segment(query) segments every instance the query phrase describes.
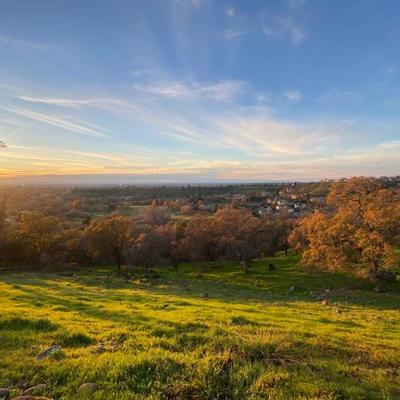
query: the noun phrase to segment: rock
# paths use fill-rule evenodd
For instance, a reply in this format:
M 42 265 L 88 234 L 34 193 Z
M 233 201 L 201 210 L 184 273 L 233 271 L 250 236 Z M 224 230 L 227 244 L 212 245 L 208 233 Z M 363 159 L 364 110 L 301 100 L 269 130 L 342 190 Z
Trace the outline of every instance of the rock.
M 327 288 L 325 290 L 324 288 L 324 293 L 326 296 L 330 294 L 330 290 L 331 289 Z
M 375 288 L 374 286 L 374 291 L 378 293 L 383 293 L 384 291 L 381 287 L 377 286 Z
M 321 304 L 324 305 L 324 306 L 329 304 L 328 300 L 324 299 L 326 300 L 322 300 Z
M 296 290 L 296 286 L 292 285 L 294 286 L 292 286 L 289 288 L 289 292 L 294 292 Z
M 93 351 L 93 352 L 97 354 L 101 354 L 107 351 L 106 350 L 106 349 L 103 343 L 98 343 Z
M 88 382 L 83 384 L 78 388 L 77 393 L 81 394 L 85 393 L 89 393 L 94 391 L 96 387 L 96 385 L 97 384 Z
M 9 389 L 1 388 L 0 389 L 0 399 L 3 400 L 9 400 L 11 396 L 10 395 L 10 391 Z
M 61 347 L 57 345 L 55 345 L 50 347 L 41 353 L 36 357 L 36 360 L 42 360 L 50 355 L 55 353 L 59 351 L 61 351 Z
M 22 393 L 23 396 L 30 395 L 41 395 L 43 392 L 46 386 L 45 384 L 39 384 L 29 388 Z

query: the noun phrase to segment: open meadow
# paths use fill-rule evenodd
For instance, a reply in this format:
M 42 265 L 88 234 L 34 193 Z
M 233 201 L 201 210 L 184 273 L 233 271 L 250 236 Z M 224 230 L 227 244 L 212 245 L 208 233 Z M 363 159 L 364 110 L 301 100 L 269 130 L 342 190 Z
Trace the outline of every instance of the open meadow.
M 244 275 L 238 264 L 233 263 L 217 268 L 211 263 L 198 267 L 184 265 L 175 270 L 171 268 L 155 269 L 147 274 L 139 269 L 118 273 L 110 268 L 85 268 L 72 273 L 2 272 L 0 276 L 0 387 L 12 387 L 12 396 L 20 395 L 26 387 L 41 384 L 36 390 L 42 395 L 54 399 L 269 399 L 273 400 L 308 399 L 396 400 L 400 398 L 400 286 L 398 281 L 376 291 L 372 283 L 338 274 L 301 272 L 296 254 L 255 261 L 249 274 Z M 53 345 L 61 346 L 59 350 L 40 360 L 38 354 Z M 272 261 L 276 269 L 271 271 L 267 265 Z M 78 392 L 83 383 L 95 383 L 85 386 Z

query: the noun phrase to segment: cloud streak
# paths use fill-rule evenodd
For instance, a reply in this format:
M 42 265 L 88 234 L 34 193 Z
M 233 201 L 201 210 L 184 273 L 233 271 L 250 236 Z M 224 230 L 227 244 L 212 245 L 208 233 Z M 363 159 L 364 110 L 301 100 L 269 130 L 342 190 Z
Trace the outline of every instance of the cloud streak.
M 251 31 L 247 30 L 233 30 L 227 29 L 229 30 L 225 30 L 224 35 L 223 35 L 226 40 L 232 40 L 248 34 Z
M 64 118 L 47 114 L 35 112 L 30 110 L 24 109 L 12 108 L 0 107 L 3 109 L 18 116 L 63 129 L 75 133 L 88 136 L 106 139 L 110 139 L 112 137 L 105 133 L 100 130 L 96 130 L 78 123 L 68 120 Z
M 230 100 L 245 91 L 246 85 L 243 81 L 227 80 L 221 80 L 213 83 L 205 83 L 177 81 L 164 81 L 154 84 L 155 83 L 145 84 L 137 84 L 134 86 L 136 90 L 156 96 L 181 99 L 184 98 L 206 98 L 218 101 L 225 101 Z
M 18 39 L 12 38 L 1 35 L 0 36 L 0 44 L 1 44 L 15 48 L 20 49 L 31 49 L 35 50 L 44 51 L 49 50 L 52 46 L 48 44 L 43 43 L 39 43 Z

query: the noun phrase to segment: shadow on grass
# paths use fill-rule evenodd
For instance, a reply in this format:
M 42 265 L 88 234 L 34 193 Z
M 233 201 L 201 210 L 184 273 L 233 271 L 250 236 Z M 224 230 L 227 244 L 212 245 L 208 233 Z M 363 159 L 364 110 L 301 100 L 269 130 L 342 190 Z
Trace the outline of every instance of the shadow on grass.
M 398 309 L 400 302 L 400 282 L 386 285 L 387 293 L 377 293 L 373 291 L 374 286 L 370 281 L 345 274 L 317 272 L 305 272 L 300 269 L 296 255 L 290 255 L 255 261 L 249 274 L 244 275 L 236 263 L 230 263 L 221 268 L 216 268 L 212 262 L 201 265 L 202 273 L 198 275 L 198 269 L 190 265 L 181 265 L 177 271 L 171 268 L 158 268 L 151 272 L 135 269 L 121 274 L 109 268 L 94 268 L 76 271 L 76 276 L 66 277 L 59 273 L 6 274 L 0 276 L 0 281 L 13 285 L 27 294 L 22 297 L 17 295 L 13 300 L 24 300 L 28 294 L 31 304 L 40 306 L 44 303 L 74 311 L 85 312 L 94 317 L 100 316 L 114 320 L 115 313 L 97 308 L 91 310 L 87 302 L 94 300 L 98 302 L 119 301 L 126 301 L 145 304 L 151 295 L 174 296 L 178 298 L 169 301 L 169 306 L 203 305 L 212 308 L 211 304 L 207 305 L 206 299 L 225 301 L 229 304 L 260 303 L 304 301 L 309 302 L 320 302 L 325 289 L 329 289 L 329 298 L 336 303 L 344 303 L 378 309 Z M 139 294 L 119 293 L 121 289 L 144 290 L 143 295 Z M 61 297 L 47 295 L 42 289 L 57 289 Z M 276 267 L 276 271 L 269 271 L 268 265 L 271 261 Z M 39 292 L 33 295 L 33 287 L 37 287 Z M 66 299 L 69 295 L 80 301 Z M 122 321 L 126 316 L 116 318 Z M 152 309 L 157 309 L 155 304 Z M 79 289 L 81 293 L 77 296 Z
M 30 330 L 36 332 L 50 332 L 58 329 L 59 326 L 44 318 L 34 320 L 26 318 L 18 317 L 12 317 L 0 320 L 0 331 L 5 330 L 15 331 Z

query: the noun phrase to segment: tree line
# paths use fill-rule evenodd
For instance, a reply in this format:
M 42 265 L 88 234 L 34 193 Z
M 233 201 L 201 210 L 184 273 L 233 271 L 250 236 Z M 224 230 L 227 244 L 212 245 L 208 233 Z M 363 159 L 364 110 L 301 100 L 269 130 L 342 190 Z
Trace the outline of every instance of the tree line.
M 241 262 L 246 272 L 252 259 L 265 255 L 273 255 L 276 251 L 283 250 L 287 251 L 291 220 L 286 216 L 277 216 L 273 218 L 257 218 L 248 209 L 227 208 L 219 210 L 211 216 L 197 215 L 188 220 L 172 220 L 167 207 L 154 205 L 147 209 L 138 217 L 116 215 L 85 221 L 82 225 L 78 226 L 53 216 L 43 215 L 36 211 L 22 212 L 13 222 L 8 222 L 4 211 L 0 217 L 0 256 L 4 266 L 29 266 L 36 267 L 56 265 L 116 265 L 119 269 L 123 264 L 148 268 L 167 265 L 175 266 L 183 262 L 192 262 L 215 261 L 221 264 L 225 261 L 234 260 Z
M 349 271 L 355 274 L 364 274 L 373 279 L 393 279 L 398 263 L 395 247 L 399 244 L 400 220 L 400 200 L 398 188 L 385 188 L 379 180 L 372 178 L 354 178 L 333 185 L 327 198 L 326 208 L 295 222 L 285 214 L 276 214 L 258 218 L 245 208 L 225 207 L 210 215 L 195 215 L 189 219 L 172 219 L 167 208 L 154 204 L 138 217 L 114 215 L 92 220 L 87 219 L 80 225 L 34 211 L 22 212 L 10 221 L 7 217 L 6 197 L 0 206 L 0 261 L 5 266 L 27 266 L 38 268 L 45 266 L 68 265 L 84 266 L 91 265 L 131 265 L 148 269 L 157 266 L 177 266 L 185 261 L 194 263 L 212 261 L 219 265 L 227 261 L 238 261 L 246 274 L 249 270 L 253 259 L 265 256 L 273 256 L 278 250 L 287 252 L 290 245 L 301 255 L 301 263 L 304 268 L 337 271 Z

